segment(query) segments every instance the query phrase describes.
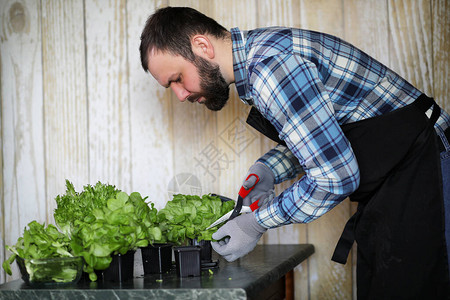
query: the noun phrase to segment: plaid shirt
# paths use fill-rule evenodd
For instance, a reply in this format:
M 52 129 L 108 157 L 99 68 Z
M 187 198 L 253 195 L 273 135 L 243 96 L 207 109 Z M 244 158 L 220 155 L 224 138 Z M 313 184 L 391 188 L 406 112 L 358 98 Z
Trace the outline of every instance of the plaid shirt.
M 279 137 L 286 142 L 287 148 L 280 145 L 271 150 L 258 160 L 271 168 L 275 176 L 275 183 L 294 178 L 304 170 L 305 175 L 278 196 L 257 211 L 256 216 L 260 224 L 267 228 L 271 228 L 292 223 L 307 223 L 319 217 L 330 210 L 358 188 L 359 182 L 359 169 L 352 149 L 341 129 L 340 125 L 380 115 L 413 102 L 421 92 L 391 70 L 358 49 L 335 37 L 326 34 L 304 30 L 280 27 L 271 27 L 242 32 L 237 28 L 231 29 L 233 49 L 235 83 L 239 96 L 244 103 L 255 106 L 265 118 L 273 124 L 279 133 Z M 444 111 L 435 126 L 439 131 L 449 127 L 450 117 Z

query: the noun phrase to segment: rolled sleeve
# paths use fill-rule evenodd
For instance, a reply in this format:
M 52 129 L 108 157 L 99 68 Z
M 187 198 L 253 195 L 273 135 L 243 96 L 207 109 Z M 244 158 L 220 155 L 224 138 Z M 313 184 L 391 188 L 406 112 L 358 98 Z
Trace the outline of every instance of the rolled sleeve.
M 299 163 L 298 160 L 286 146 L 278 145 L 269 151 L 257 161 L 263 163 L 266 165 L 274 172 L 275 184 L 277 184 L 287 180 L 295 178 L 298 175 L 304 172 L 303 169 Z

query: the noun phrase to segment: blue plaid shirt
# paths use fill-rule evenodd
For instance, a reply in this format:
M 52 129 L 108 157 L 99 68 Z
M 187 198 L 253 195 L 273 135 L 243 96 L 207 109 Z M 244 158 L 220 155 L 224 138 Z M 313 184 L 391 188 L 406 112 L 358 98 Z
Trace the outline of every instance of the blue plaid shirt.
M 384 114 L 414 101 L 422 93 L 391 70 L 355 47 L 335 37 L 326 34 L 304 30 L 280 27 L 271 27 L 242 32 L 237 28 L 231 29 L 233 49 L 235 84 L 240 98 L 247 104 L 255 106 L 276 128 L 280 138 L 286 142 L 287 147 L 279 145 L 271 150 L 258 160 L 271 168 L 275 176 L 275 183 L 294 178 L 304 171 L 305 175 L 267 204 L 255 212 L 259 223 L 268 228 L 294 223 L 307 223 L 319 217 L 330 210 L 356 190 L 359 184 L 359 169 L 352 149 L 341 129 L 340 125 Z M 443 130 L 450 125 L 450 117 L 444 111 L 436 125 L 437 130 Z

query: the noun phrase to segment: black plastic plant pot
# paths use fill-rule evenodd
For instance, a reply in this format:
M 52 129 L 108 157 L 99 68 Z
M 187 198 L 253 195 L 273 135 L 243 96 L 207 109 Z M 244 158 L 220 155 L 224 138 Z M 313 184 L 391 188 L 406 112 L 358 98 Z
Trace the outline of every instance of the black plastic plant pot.
M 172 264 L 172 246 L 169 244 L 159 244 L 155 243 L 155 244 L 144 247 L 141 248 L 142 259 L 144 274 L 159 274 L 164 273 L 170 271 Z
M 199 246 L 181 246 L 173 248 L 175 256 L 177 274 L 179 277 L 200 276 L 201 274 L 201 255 L 200 257 L 201 247 Z
M 201 261 L 204 262 L 211 262 L 212 260 L 212 250 L 211 241 L 204 240 L 200 241 L 199 241 L 196 239 L 190 239 L 190 245 L 196 246 L 200 246 L 201 248 Z
M 123 282 L 134 277 L 134 257 L 135 251 L 128 251 L 125 255 L 118 254 L 112 256 L 112 261 L 109 267 L 103 271 L 103 281 Z

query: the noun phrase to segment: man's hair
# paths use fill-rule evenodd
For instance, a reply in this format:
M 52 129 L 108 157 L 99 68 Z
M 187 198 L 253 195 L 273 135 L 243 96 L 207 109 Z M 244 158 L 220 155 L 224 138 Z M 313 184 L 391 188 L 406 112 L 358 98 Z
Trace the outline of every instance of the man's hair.
M 165 7 L 157 10 L 147 19 L 146 24 L 142 32 L 141 37 L 140 51 L 141 63 L 144 71 L 148 72 L 148 53 L 153 50 L 169 53 L 175 55 L 179 55 L 191 62 L 195 61 L 195 56 L 192 50 L 191 43 L 191 37 L 197 34 L 209 34 L 217 38 L 223 38 L 227 37 L 228 31 L 214 20 L 201 13 L 194 9 L 187 7 Z

